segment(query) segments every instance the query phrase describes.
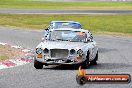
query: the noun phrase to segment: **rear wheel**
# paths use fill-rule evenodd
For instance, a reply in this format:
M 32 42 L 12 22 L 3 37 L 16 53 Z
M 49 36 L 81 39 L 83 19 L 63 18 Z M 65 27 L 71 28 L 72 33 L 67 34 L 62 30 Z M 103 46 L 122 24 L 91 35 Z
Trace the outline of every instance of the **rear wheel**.
M 97 65 L 98 55 L 98 51 L 95 57 L 96 58 L 89 63 L 92 65 Z
M 82 64 L 82 68 L 88 68 L 89 64 L 89 50 L 87 53 L 86 59 Z
M 43 64 L 42 63 L 37 61 L 36 59 L 34 62 L 34 67 L 37 69 L 42 69 L 43 68 Z

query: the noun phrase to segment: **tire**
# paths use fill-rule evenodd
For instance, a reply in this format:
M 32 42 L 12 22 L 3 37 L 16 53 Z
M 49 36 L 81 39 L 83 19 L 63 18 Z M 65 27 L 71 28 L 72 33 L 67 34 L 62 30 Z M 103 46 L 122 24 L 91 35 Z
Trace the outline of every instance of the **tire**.
M 36 60 L 34 62 L 34 67 L 37 69 L 42 69 L 43 68 L 43 64 L 41 63 Z
M 98 50 L 97 53 L 93 61 L 90 62 L 91 65 L 97 65 L 98 55 Z
M 82 68 L 87 69 L 89 66 L 89 50 L 87 53 L 86 59 L 82 64 Z

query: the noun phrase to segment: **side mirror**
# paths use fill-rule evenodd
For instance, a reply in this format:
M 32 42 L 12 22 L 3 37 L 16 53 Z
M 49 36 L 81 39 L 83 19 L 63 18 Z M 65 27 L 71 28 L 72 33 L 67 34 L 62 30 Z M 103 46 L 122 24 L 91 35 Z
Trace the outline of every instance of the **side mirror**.
M 89 41 L 89 39 L 87 37 L 84 42 L 84 43 L 88 43 Z
M 87 38 L 88 43 L 90 40 L 91 42 L 91 38 Z
M 86 38 L 87 39 L 83 42 L 85 43 L 87 43 L 92 40 L 90 38 Z
M 92 41 L 93 38 L 92 33 L 90 37 Z

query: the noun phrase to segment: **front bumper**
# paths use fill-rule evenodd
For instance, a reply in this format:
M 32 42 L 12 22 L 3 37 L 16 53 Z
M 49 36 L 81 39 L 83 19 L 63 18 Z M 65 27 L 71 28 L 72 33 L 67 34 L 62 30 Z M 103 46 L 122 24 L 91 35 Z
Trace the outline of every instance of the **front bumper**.
M 83 63 L 86 59 L 80 60 L 81 61 L 76 61 L 76 62 L 68 60 L 64 61 L 61 59 L 52 60 L 44 61 L 43 59 L 43 61 L 39 59 L 35 59 L 37 58 L 34 59 L 41 63 L 45 65 L 74 65 Z

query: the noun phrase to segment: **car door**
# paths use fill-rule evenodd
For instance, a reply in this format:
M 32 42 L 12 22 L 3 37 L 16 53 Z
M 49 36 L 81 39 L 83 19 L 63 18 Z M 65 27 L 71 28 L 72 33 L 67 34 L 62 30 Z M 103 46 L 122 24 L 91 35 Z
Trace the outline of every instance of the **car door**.
M 95 51 L 96 51 L 95 47 L 96 43 L 93 39 L 93 37 L 91 33 L 89 31 L 88 34 L 87 38 L 89 39 L 90 51 L 90 56 L 89 54 L 90 58 L 89 57 L 90 61 L 94 59 L 95 55 Z

